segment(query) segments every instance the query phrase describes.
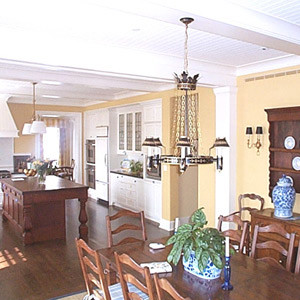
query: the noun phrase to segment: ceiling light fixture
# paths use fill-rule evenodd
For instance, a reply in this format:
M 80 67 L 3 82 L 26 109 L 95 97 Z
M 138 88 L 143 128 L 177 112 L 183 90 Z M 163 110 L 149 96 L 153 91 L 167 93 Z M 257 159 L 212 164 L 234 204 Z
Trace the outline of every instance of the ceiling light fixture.
M 47 98 L 57 99 L 62 98 L 60 96 L 52 95 L 42 95 L 42 97 Z
M 158 138 L 147 137 L 142 145 L 147 146 L 153 149 L 153 151 L 148 151 L 147 167 L 152 168 L 151 164 L 155 164 L 159 161 L 168 164 L 179 165 L 179 171 L 182 173 L 186 171 L 187 167 L 191 165 L 208 164 L 216 162 L 218 171 L 223 170 L 223 157 L 218 155 L 219 150 L 217 150 L 217 156 L 214 158 L 210 153 L 213 148 L 229 147 L 229 146 L 225 138 L 217 138 L 214 144 L 209 150 L 209 156 L 198 155 L 198 143 L 200 139 L 200 123 L 198 119 L 198 95 L 190 92 L 196 90 L 199 73 L 193 76 L 189 76 L 188 69 L 188 25 L 195 20 L 192 18 L 186 17 L 179 20 L 185 25 L 184 61 L 184 70 L 180 76 L 174 73 L 177 90 L 183 91 L 183 95 L 176 97 L 175 101 L 174 116 L 172 134 L 174 142 L 174 155 L 156 155 L 155 148 L 163 146 Z
M 42 84 L 55 85 L 62 85 L 62 83 L 57 81 L 43 80 L 41 82 Z
M 36 112 L 35 105 L 36 107 L 35 90 L 35 85 L 38 83 L 34 82 L 32 83 L 33 87 L 33 113 L 32 118 L 30 122 L 24 124 L 22 132 L 22 135 L 39 134 L 47 133 L 46 132 L 46 126 L 44 122 L 36 119 Z

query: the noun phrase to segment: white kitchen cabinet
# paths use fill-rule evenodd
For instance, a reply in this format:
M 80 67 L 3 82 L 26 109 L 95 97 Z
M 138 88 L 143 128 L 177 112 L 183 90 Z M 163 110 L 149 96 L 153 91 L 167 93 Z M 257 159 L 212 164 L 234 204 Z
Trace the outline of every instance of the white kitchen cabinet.
M 86 111 L 84 114 L 84 118 L 85 138 L 88 139 L 93 139 L 97 137 L 99 131 L 99 127 L 104 126 L 108 126 L 109 124 L 109 113 L 107 109 L 98 109 L 96 110 Z
M 123 112 L 118 114 L 118 154 L 122 154 L 126 151 L 132 151 L 137 152 L 142 150 L 141 146 L 142 142 L 142 113 L 139 111 L 131 111 L 133 112 L 128 111 L 123 113 Z
M 146 104 L 143 111 L 144 113 L 144 121 L 145 123 L 152 122 L 161 122 L 162 111 L 160 103 L 157 103 L 153 104 Z
M 144 209 L 146 217 L 157 222 L 160 222 L 161 218 L 162 208 L 162 197 L 161 186 L 161 182 L 156 180 L 144 180 L 143 184 L 144 186 L 144 193 L 145 209 Z
M 111 189 L 110 198 L 110 204 L 115 204 L 115 205 L 135 211 L 139 211 L 143 210 L 147 218 L 160 223 L 162 208 L 161 209 L 162 203 L 161 182 L 156 180 L 145 180 L 138 178 L 122 175 L 111 173 L 110 178 L 111 179 L 110 184 Z

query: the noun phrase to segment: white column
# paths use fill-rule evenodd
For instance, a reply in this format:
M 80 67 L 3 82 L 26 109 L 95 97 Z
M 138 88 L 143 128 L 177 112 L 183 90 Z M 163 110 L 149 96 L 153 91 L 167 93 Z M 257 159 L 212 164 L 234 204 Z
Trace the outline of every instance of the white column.
M 216 171 L 216 182 L 215 186 L 216 190 L 215 195 L 215 211 L 216 225 L 217 223 L 217 219 L 219 215 L 227 215 L 235 210 L 236 196 L 236 121 L 237 115 L 236 111 L 237 103 L 237 87 L 222 87 L 220 88 L 215 88 L 214 91 L 216 98 L 216 137 L 225 137 L 230 147 L 222 149 L 223 159 L 223 168 L 222 172 Z

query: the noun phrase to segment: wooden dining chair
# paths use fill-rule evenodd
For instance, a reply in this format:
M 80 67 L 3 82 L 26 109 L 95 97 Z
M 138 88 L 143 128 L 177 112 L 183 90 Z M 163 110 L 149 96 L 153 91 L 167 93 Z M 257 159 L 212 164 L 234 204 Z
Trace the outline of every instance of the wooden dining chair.
M 75 240 L 80 263 L 85 283 L 86 288 L 88 293 L 88 299 L 93 299 L 96 297 L 100 300 L 116 300 L 121 299 L 123 294 L 121 285 L 119 284 L 120 283 L 108 286 L 107 281 L 109 274 L 104 275 L 106 273 L 103 268 L 101 262 L 98 252 L 92 249 L 88 246 L 84 240 L 75 238 Z
M 69 166 L 63 166 L 57 167 L 59 168 L 55 170 L 55 175 L 59 177 L 64 178 L 69 180 L 74 181 L 74 174 L 73 176 L 75 165 L 75 161 L 73 158 L 71 161 L 71 165 Z
M 240 217 L 236 214 L 230 214 L 232 215 L 224 216 L 220 215 L 218 219 L 218 224 L 217 229 L 221 232 L 222 232 L 224 236 L 228 236 L 230 238 L 230 242 L 233 244 L 238 245 L 238 250 L 240 253 L 244 253 L 244 251 L 247 255 L 249 251 L 249 222 L 245 221 L 242 221 Z M 222 231 L 222 226 L 224 222 L 229 223 L 234 223 L 237 228 L 238 229 L 230 229 Z
M 121 232 L 128 230 L 141 231 L 143 241 L 147 241 L 147 238 L 144 213 L 143 211 L 139 212 L 134 212 L 129 210 L 123 209 L 112 216 L 107 215 L 106 217 L 107 233 L 108 243 L 108 247 L 111 247 L 117 245 L 135 242 L 137 241 L 141 241 L 142 240 L 135 237 L 131 237 L 133 236 L 123 238 L 122 240 L 117 243 L 113 244 L 113 235 L 119 234 Z M 133 219 L 137 219 L 140 221 L 140 225 L 137 225 L 130 222 L 130 223 L 124 223 L 114 229 L 112 229 L 112 221 L 119 222 L 115 220 L 117 220 L 121 218 L 126 218 L 126 222 L 130 219 L 133 221 Z
M 251 254 L 250 253 L 251 258 L 256 258 L 256 249 L 261 249 L 265 250 L 267 256 L 262 256 L 263 254 L 262 252 L 257 259 L 258 260 L 265 261 L 271 265 L 278 266 L 287 270 L 287 271 L 291 271 L 291 264 L 294 246 L 295 238 L 295 233 L 289 233 L 279 224 L 274 223 L 269 225 L 262 227 L 255 225 L 252 243 Z M 269 251 L 272 251 L 281 255 L 286 258 L 285 268 L 279 261 L 272 257 L 270 257 L 274 255 Z M 286 239 L 288 243 L 288 249 L 284 248 L 281 243 L 274 239 L 274 233 Z M 258 242 L 259 237 L 264 240 Z M 273 236 L 267 236 L 272 232 Z
M 295 270 L 295 274 L 299 274 L 300 272 L 300 240 L 299 238 L 298 248 L 296 261 Z
M 159 278 L 157 274 L 154 274 L 154 280 L 157 294 L 158 300 L 164 300 L 163 291 L 167 292 L 173 299 L 178 300 L 191 300 L 189 297 L 185 298 L 180 295 L 167 279 L 163 278 Z
M 138 300 L 147 299 L 154 300 L 154 297 L 152 281 L 149 269 L 148 267 L 142 267 L 137 264 L 129 255 L 125 254 L 119 255 L 116 251 L 114 254 L 121 286 L 122 286 L 123 296 L 125 300 Z M 145 280 L 146 285 L 140 281 L 135 275 L 133 275 L 134 272 L 141 275 Z M 126 268 L 126 273 L 124 273 L 124 268 Z M 129 268 L 131 272 L 127 272 L 128 268 Z
M 240 194 L 238 198 L 239 211 L 239 215 L 243 221 L 245 219 L 242 213 L 246 211 L 250 213 L 253 210 L 257 209 L 257 208 L 246 206 L 244 202 L 248 201 L 250 200 L 254 205 L 254 202 L 258 202 L 256 206 L 258 205 L 260 211 L 261 210 L 264 208 L 264 198 L 256 194 L 252 193 L 248 193 L 244 194 Z

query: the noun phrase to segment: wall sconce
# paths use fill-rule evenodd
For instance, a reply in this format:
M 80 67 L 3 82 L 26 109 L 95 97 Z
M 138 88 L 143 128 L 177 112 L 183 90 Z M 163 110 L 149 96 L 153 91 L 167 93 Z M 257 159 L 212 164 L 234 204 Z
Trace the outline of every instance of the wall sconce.
M 253 133 L 252 128 L 253 127 L 247 127 L 246 130 L 246 135 L 248 135 L 247 144 L 247 145 L 249 149 L 253 147 L 255 147 L 257 150 L 257 155 L 260 155 L 260 149 L 262 145 L 261 142 L 261 136 L 263 133 L 262 127 L 257 125 L 256 130 L 257 139 L 255 143 L 252 143 L 251 138 Z

